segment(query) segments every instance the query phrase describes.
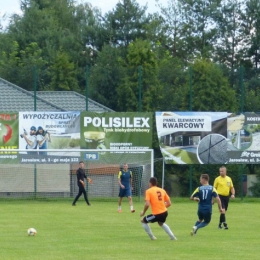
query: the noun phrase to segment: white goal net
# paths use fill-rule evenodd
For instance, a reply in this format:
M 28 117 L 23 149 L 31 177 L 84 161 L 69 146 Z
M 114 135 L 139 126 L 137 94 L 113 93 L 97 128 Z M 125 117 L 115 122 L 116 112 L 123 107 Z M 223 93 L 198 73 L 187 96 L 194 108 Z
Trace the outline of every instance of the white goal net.
M 139 198 L 143 196 L 146 189 L 148 188 L 149 178 L 154 175 L 154 155 L 152 149 L 133 150 L 121 151 L 123 150 L 94 149 L 78 150 L 74 149 L 66 150 L 49 149 L 42 152 L 38 150 L 0 149 L 0 198 L 71 198 L 75 197 L 78 191 L 76 173 L 80 161 L 84 161 L 86 169 L 86 176 L 92 179 L 93 184 L 87 184 L 86 188 L 90 200 L 95 199 L 102 199 L 109 200 L 118 197 L 119 190 L 118 179 L 118 173 L 122 168 L 124 163 L 127 163 L 133 174 L 133 198 Z

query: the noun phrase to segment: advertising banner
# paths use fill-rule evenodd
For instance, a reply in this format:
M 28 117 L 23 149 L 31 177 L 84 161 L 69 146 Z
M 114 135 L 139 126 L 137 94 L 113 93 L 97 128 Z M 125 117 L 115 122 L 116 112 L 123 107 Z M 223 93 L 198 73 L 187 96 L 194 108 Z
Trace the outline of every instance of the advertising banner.
M 227 120 L 228 112 L 156 112 L 156 124 L 158 137 L 161 150 L 166 164 L 223 164 L 227 162 Z
M 19 112 L 19 149 L 26 149 L 27 151 L 20 155 L 20 163 L 65 163 L 78 162 L 80 157 L 80 152 L 73 152 L 73 149 L 80 149 L 80 112 L 77 111 L 67 112 Z M 49 149 L 71 149 L 71 152 L 50 152 Z M 30 150 L 37 150 L 37 154 L 36 152 Z
M 259 164 L 260 162 L 260 113 L 246 113 L 238 115 L 234 115 L 228 118 L 228 163 L 233 164 Z
M 16 152 L 1 152 L 2 149 L 18 149 L 18 113 L 17 113 L 0 112 L 0 162 L 3 163 L 17 163 L 18 161 L 18 156 Z
M 132 152 L 136 149 L 147 149 L 152 148 L 152 113 L 132 112 L 109 112 L 103 113 L 87 112 L 81 112 L 81 149 L 110 149 L 126 151 L 131 150 Z

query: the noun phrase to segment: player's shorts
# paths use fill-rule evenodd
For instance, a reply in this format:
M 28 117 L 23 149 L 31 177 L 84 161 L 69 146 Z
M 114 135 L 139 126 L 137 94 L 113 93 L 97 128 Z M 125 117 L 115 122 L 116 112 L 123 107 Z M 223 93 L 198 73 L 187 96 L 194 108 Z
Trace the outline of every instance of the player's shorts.
M 221 199 L 222 208 L 224 208 L 227 212 L 229 201 L 229 196 L 227 196 L 219 195 L 220 201 Z
M 118 196 L 122 198 L 123 197 L 131 197 L 132 195 L 131 189 L 130 188 L 128 189 L 124 189 L 120 188 L 119 195 Z
M 159 222 L 163 223 L 165 222 L 168 215 L 168 211 L 165 212 L 160 214 L 155 215 L 151 214 L 144 217 L 143 219 L 144 223 L 152 223 Z
M 210 223 L 212 214 L 213 213 L 206 211 L 207 212 L 203 211 L 198 211 L 197 215 L 198 213 L 198 216 L 199 220 L 203 221 L 202 220 L 206 223 Z

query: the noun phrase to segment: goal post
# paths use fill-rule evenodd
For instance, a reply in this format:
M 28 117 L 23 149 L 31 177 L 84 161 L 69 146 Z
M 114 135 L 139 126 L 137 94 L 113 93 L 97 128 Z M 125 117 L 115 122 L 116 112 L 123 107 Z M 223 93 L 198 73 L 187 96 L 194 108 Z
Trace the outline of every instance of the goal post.
M 119 191 L 118 174 L 122 168 L 124 163 L 127 163 L 133 174 L 133 190 L 132 195 L 134 199 L 139 199 L 144 196 L 144 192 L 149 186 L 149 178 L 154 176 L 154 154 L 153 149 L 128 150 L 92 149 L 48 149 L 43 151 L 39 150 L 13 149 L 0 149 L 0 198 L 71 198 L 75 197 L 78 191 L 76 172 L 79 167 L 79 162 L 84 160 L 86 171 L 86 176 L 92 179 L 93 184 L 87 184 L 86 187 L 90 200 L 115 200 L 118 196 Z

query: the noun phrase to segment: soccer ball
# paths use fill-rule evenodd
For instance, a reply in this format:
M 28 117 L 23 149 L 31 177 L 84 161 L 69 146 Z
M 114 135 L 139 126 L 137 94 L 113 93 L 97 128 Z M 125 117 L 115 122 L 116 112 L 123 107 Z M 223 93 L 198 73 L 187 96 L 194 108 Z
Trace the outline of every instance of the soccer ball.
M 37 233 L 36 229 L 32 228 L 30 228 L 27 230 L 28 236 L 33 236 L 37 234 Z

